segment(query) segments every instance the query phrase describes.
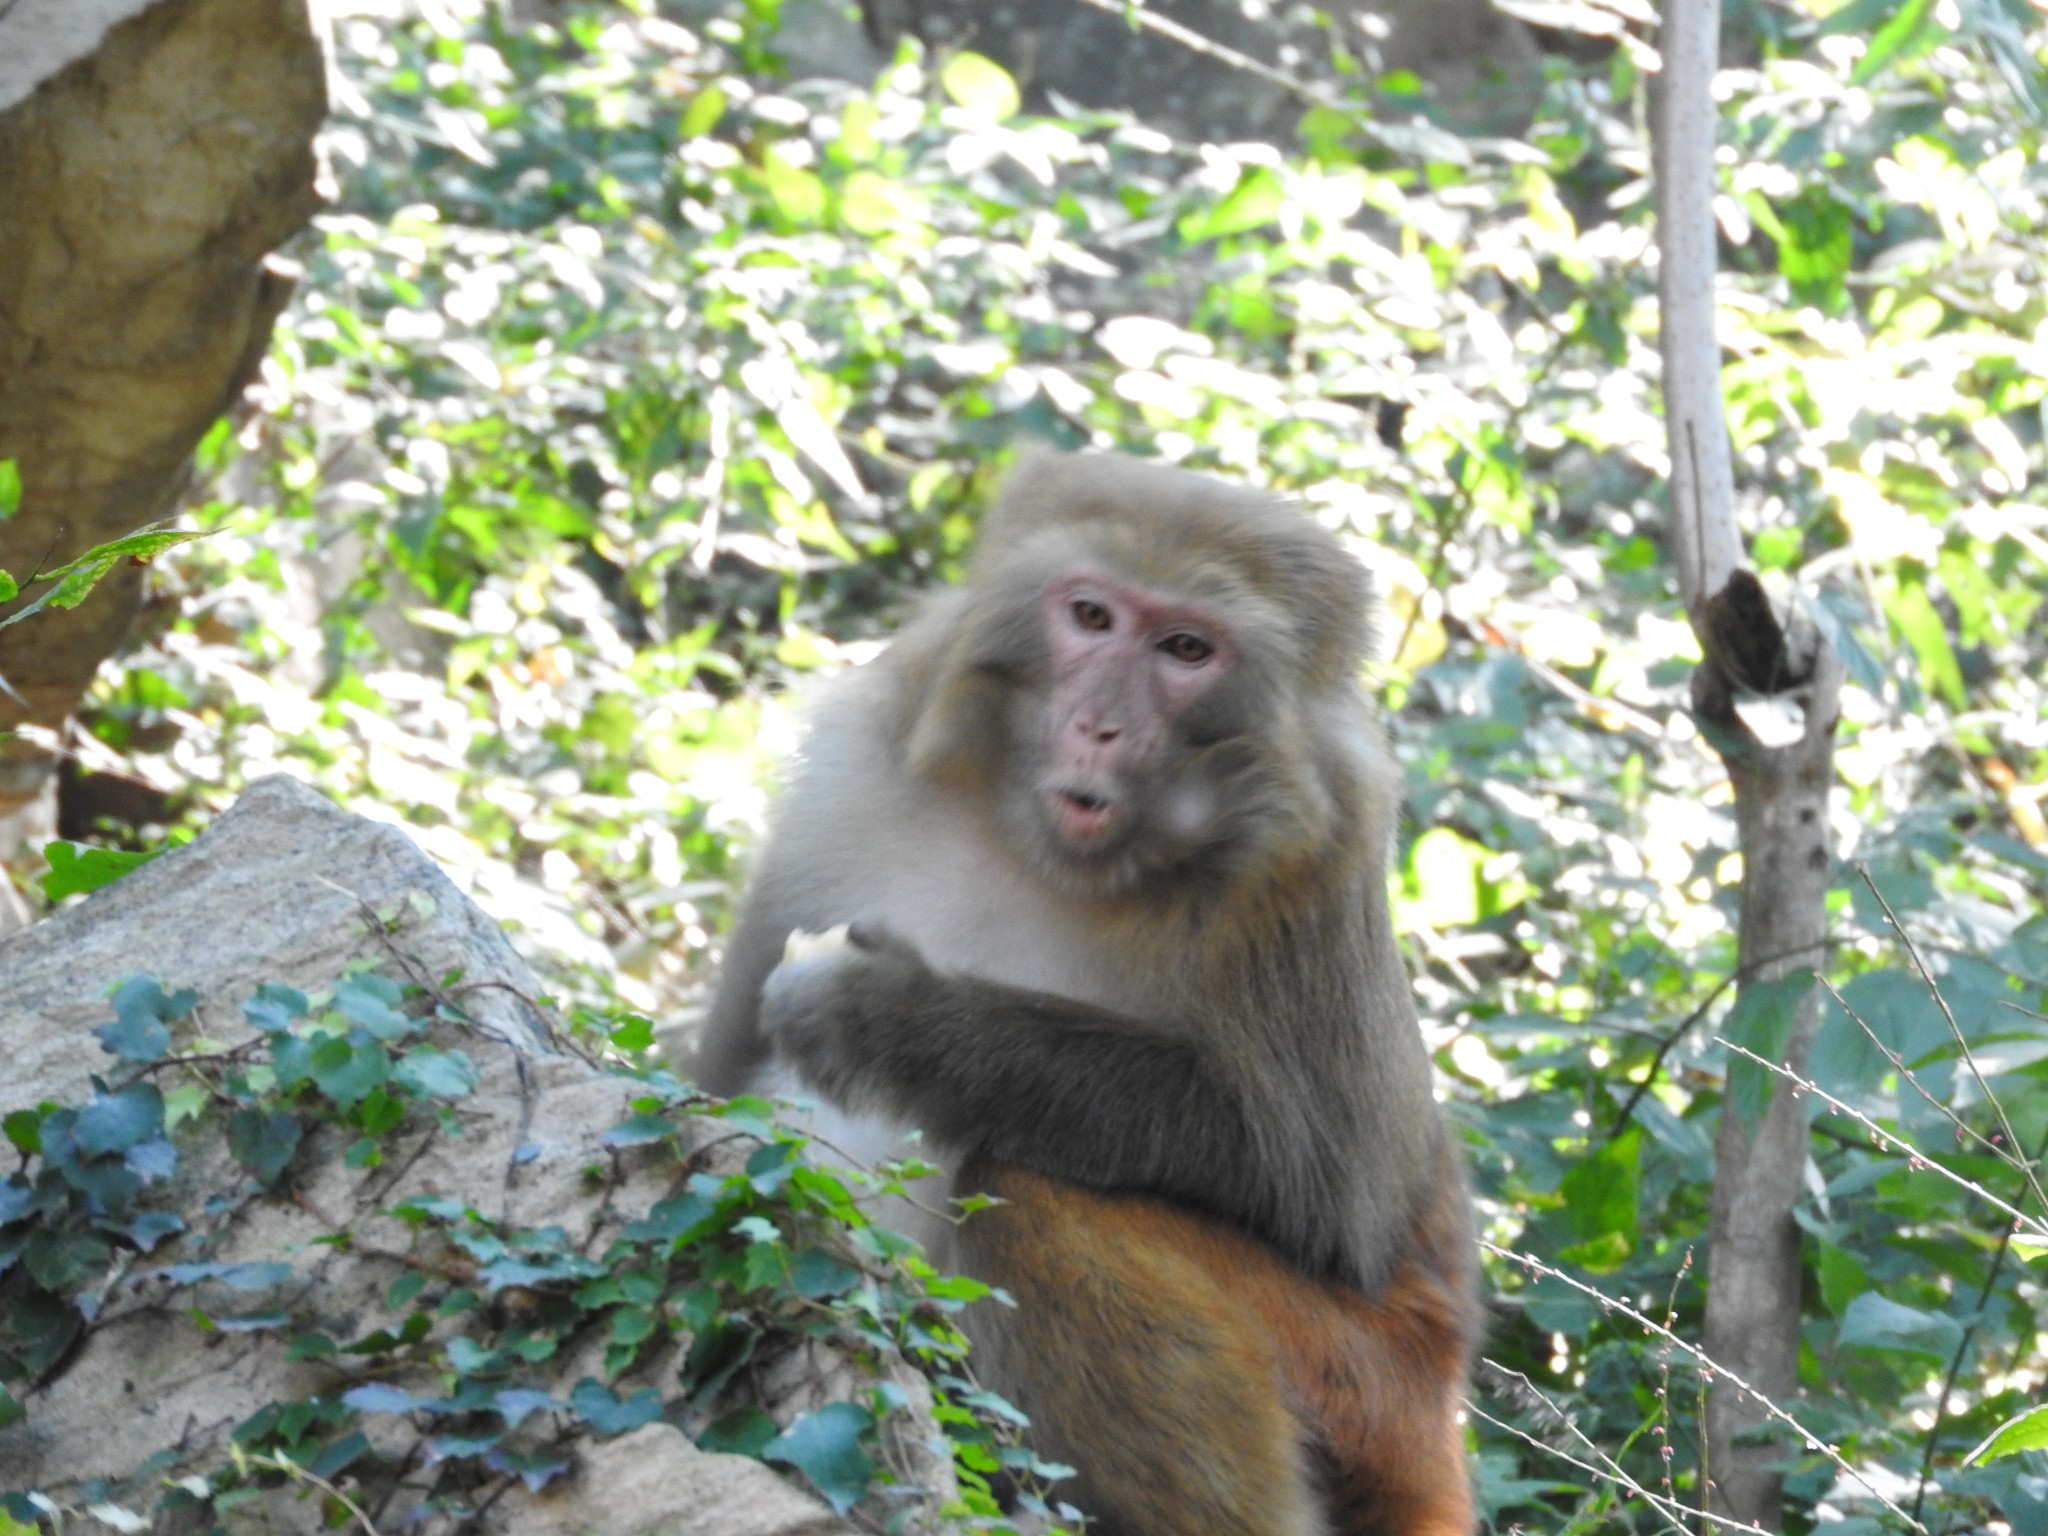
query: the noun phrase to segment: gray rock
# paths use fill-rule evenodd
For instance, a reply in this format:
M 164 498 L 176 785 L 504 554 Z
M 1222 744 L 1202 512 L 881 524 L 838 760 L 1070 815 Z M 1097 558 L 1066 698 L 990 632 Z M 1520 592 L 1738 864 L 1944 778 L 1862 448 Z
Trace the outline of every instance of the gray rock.
M 346 1340 L 391 1316 L 383 1299 L 414 1239 L 390 1208 L 412 1195 L 455 1195 L 488 1216 L 527 1227 L 558 1223 L 595 1252 L 672 1185 L 673 1160 L 613 1153 L 600 1138 L 627 1115 L 636 1085 L 553 1045 L 533 977 L 499 931 L 399 829 L 343 813 L 298 782 L 280 776 L 257 783 L 202 836 L 0 944 L 0 1048 L 8 1062 L 0 1109 L 84 1098 L 87 1074 L 116 1071 L 89 1030 L 110 1018 L 108 984 L 141 972 L 198 993 L 197 1025 L 209 1040 L 231 1044 L 251 1037 L 239 1005 L 265 980 L 317 993 L 362 961 L 462 1005 L 474 1023 L 453 1040 L 475 1061 L 480 1083 L 456 1108 L 456 1135 L 421 1126 L 376 1169 L 346 1167 L 341 1134 L 312 1131 L 294 1161 L 290 1193 L 205 1203 L 242 1183 L 216 1136 L 181 1135 L 175 1202 L 191 1229 L 103 1281 L 97 1322 L 55 1376 L 27 1395 L 27 1419 L 0 1432 L 0 1487 L 40 1491 L 74 1509 L 89 1479 L 123 1479 L 156 1453 L 174 1450 L 182 1467 L 219 1465 L 228 1431 L 266 1404 L 336 1391 L 336 1373 L 322 1361 L 287 1359 L 287 1330 L 203 1331 L 145 1270 L 187 1261 L 289 1264 L 290 1277 L 242 1310 L 290 1309 L 295 1323 Z M 583 1443 L 575 1471 L 537 1497 L 518 1487 L 493 1503 L 481 1529 L 525 1536 L 804 1536 L 847 1528 L 829 1510 L 757 1461 L 706 1453 L 659 1422 L 608 1443 Z M 290 1483 L 228 1513 L 234 1536 L 320 1530 L 322 1501 Z M 365 1421 L 372 1444 L 394 1462 L 415 1448 L 404 1418 L 386 1415 Z M 547 1365 L 558 1398 L 581 1376 L 599 1374 L 601 1341 Z M 416 1367 L 386 1379 L 432 1397 L 435 1377 Z M 454 1530 L 449 1517 L 434 1517 L 424 1536 Z

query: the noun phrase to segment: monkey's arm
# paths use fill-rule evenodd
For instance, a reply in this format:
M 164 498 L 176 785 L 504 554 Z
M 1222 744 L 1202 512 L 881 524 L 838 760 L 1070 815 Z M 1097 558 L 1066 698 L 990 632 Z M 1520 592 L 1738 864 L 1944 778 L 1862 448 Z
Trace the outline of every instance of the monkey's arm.
M 1083 1002 L 931 969 L 913 947 L 885 932 L 858 928 L 799 939 L 763 987 L 760 1014 L 762 1033 L 813 1087 L 842 1106 L 879 1109 L 919 1126 L 944 1146 L 1099 1189 L 1154 1192 L 1254 1232 L 1314 1270 L 1336 1262 L 1343 1243 L 1327 1219 L 1330 1169 L 1276 1166 L 1277 1138 L 1254 1138 L 1252 1124 L 1305 1112 L 1305 1106 L 1253 1106 L 1200 1042 Z

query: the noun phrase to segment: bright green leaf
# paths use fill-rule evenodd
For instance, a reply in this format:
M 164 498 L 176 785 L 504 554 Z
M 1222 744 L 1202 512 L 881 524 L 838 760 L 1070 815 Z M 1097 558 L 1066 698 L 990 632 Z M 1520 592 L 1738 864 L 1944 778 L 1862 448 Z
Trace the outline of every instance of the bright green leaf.
M 994 61 L 978 53 L 963 50 L 952 55 L 941 68 L 939 75 L 941 86 L 957 105 L 992 121 L 1001 122 L 1017 114 L 1021 106 L 1021 96 L 1011 75 Z

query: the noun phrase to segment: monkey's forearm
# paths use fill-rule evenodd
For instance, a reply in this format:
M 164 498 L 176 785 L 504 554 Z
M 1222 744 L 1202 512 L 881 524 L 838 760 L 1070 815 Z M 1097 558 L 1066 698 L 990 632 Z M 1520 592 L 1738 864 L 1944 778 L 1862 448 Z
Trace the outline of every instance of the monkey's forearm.
M 776 1043 L 809 1081 L 837 1102 L 877 1106 L 920 1127 L 944 1146 L 1096 1188 L 1157 1193 L 1266 1237 L 1305 1265 L 1320 1266 L 1334 1235 L 1311 1207 L 1318 1178 L 1277 1168 L 1271 1137 L 1255 1144 L 1250 1128 L 1259 1116 L 1195 1041 L 1074 1000 L 928 970 L 915 957 L 870 951 L 851 968 L 837 969 L 829 988 L 771 986 L 763 1010 L 776 1018 Z

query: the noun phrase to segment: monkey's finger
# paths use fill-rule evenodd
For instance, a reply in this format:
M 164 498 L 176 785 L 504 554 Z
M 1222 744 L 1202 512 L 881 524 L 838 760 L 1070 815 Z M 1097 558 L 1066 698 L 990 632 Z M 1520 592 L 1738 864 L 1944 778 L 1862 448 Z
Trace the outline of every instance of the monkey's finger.
M 849 941 L 849 924 L 840 924 L 822 931 L 815 932 L 798 929 L 792 930 L 785 942 L 783 962 L 790 963 L 812 958 L 821 958 L 845 947 Z

